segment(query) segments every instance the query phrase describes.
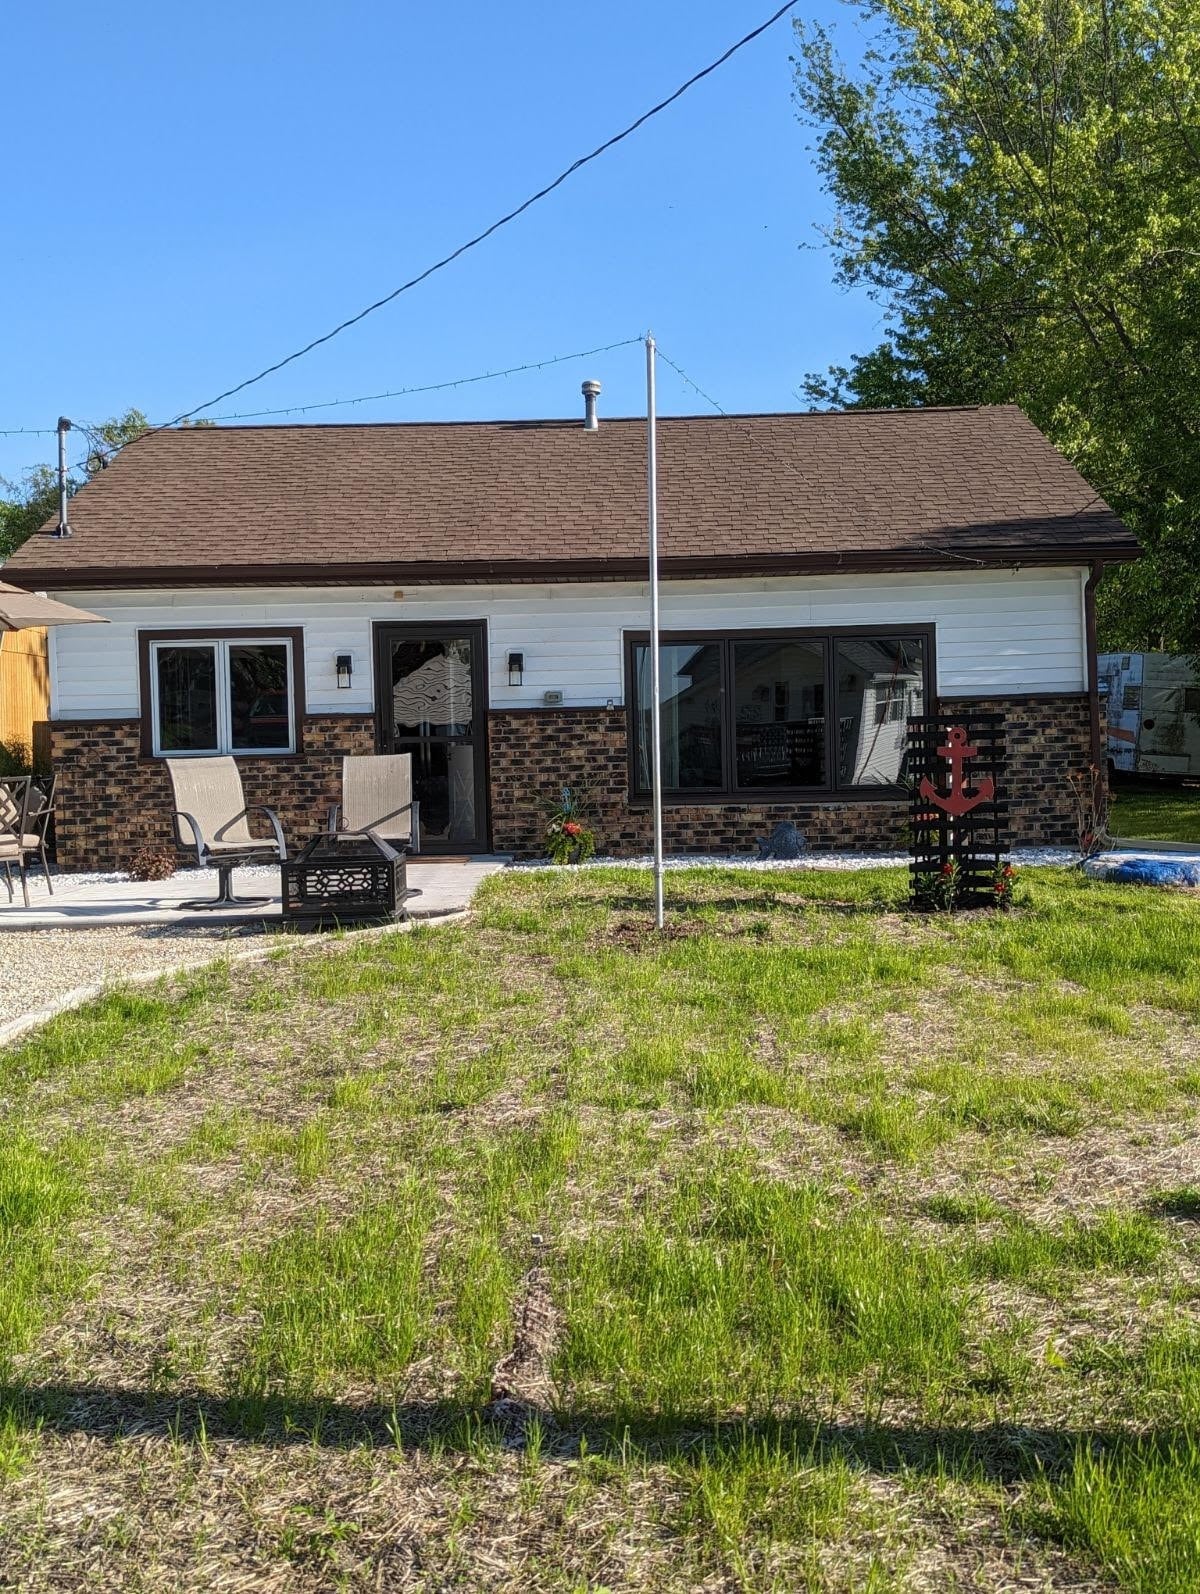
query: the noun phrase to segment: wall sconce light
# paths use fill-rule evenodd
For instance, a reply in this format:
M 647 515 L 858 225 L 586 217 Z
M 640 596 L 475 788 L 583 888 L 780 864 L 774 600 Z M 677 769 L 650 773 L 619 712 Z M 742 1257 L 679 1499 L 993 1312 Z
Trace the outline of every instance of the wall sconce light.
M 352 656 L 348 654 L 338 654 L 335 659 L 337 685 L 338 689 L 350 689 L 352 680 Z
M 519 686 L 523 684 L 523 671 L 524 663 L 523 652 L 510 652 L 507 658 L 508 680 L 510 686 Z

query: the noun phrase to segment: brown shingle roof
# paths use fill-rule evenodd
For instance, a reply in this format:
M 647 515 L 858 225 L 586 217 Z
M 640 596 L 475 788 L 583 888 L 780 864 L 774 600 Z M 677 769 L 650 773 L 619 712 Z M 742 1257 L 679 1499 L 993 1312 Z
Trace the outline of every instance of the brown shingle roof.
M 16 579 L 63 585 L 238 581 L 492 579 L 637 574 L 644 568 L 646 533 L 645 430 L 642 420 L 608 420 L 590 435 L 578 421 L 229 427 L 163 431 L 126 449 L 70 502 L 71 539 L 38 533 L 6 567 Z M 947 567 L 960 558 L 1044 563 L 1136 557 L 1137 545 L 1128 530 L 1016 407 L 999 407 L 662 419 L 659 424 L 660 546 L 665 573 L 713 574 L 735 570 Z

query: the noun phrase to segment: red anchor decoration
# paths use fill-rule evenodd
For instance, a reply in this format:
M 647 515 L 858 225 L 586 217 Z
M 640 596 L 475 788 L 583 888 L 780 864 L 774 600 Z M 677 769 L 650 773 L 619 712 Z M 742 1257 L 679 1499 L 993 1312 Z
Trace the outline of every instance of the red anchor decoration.
M 978 748 L 967 745 L 967 734 L 964 727 L 956 726 L 947 730 L 947 745 L 937 748 L 938 755 L 946 759 L 949 765 L 948 792 L 943 796 L 928 778 L 921 779 L 919 794 L 952 817 L 961 817 L 992 798 L 994 794 L 994 781 L 985 775 L 973 790 L 969 789 L 964 778 L 963 764 L 978 754 Z

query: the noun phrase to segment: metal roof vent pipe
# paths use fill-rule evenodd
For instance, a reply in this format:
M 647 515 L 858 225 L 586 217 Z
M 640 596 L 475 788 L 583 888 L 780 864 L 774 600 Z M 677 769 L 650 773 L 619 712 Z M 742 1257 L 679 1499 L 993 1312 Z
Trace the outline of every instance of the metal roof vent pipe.
M 584 430 L 592 432 L 597 431 L 599 425 L 597 413 L 596 402 L 598 396 L 602 390 L 600 382 L 593 379 L 586 379 L 581 385 L 581 389 L 585 402 L 585 409 Z

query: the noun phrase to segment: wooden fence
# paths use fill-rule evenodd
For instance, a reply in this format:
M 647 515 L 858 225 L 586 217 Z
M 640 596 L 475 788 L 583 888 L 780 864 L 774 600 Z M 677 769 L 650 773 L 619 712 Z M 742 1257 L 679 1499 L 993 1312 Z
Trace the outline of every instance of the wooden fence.
M 0 631 L 0 757 L 6 749 L 23 760 L 31 754 L 34 768 L 45 773 L 50 767 L 49 707 L 49 666 L 47 636 L 44 629 L 27 629 L 13 632 Z

